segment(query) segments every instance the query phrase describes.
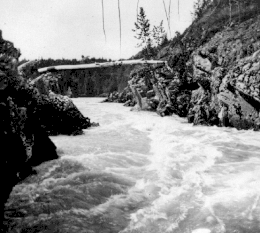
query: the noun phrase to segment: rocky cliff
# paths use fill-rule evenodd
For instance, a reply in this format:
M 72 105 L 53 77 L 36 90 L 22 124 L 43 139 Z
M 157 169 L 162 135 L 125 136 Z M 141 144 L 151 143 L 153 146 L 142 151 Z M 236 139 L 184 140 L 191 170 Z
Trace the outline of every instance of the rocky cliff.
M 260 17 L 256 16 L 241 23 L 234 24 L 217 33 L 206 43 L 197 48 L 191 55 L 187 64 L 192 72 L 191 75 L 193 81 L 198 83 L 201 88 L 193 92 L 191 106 L 188 116 L 191 122 L 197 123 L 197 118 L 201 117 L 199 111 L 207 113 L 213 110 L 216 118 L 217 115 L 221 125 L 237 127 L 239 129 L 259 129 L 260 123 L 259 113 L 260 109 L 260 97 L 259 93 L 260 81 L 260 40 L 260 32 L 259 28 L 260 24 Z M 195 97 L 199 91 L 202 97 L 207 95 L 207 100 L 199 102 L 199 97 Z M 209 118 L 202 120 L 206 123 Z
M 12 43 L 3 39 L 0 30 L 0 107 L 1 111 L 0 126 L 1 156 L 1 177 L 3 188 L 1 199 L 2 209 L 13 187 L 20 181 L 33 172 L 33 167 L 38 165 L 45 161 L 56 159 L 58 158 L 55 146 L 37 120 L 35 116 L 35 108 L 37 101 L 37 93 L 35 89 L 29 88 L 24 79 L 20 76 L 17 68 L 17 64 L 20 53 L 13 45 Z M 4 233 L 4 230 L 1 225 L 1 229 Z
M 258 2 L 253 0 L 247 1 L 237 1 L 238 5 L 229 5 L 227 1 L 211 1 L 203 12 L 182 35 L 178 35 L 166 46 L 159 51 L 157 58 L 168 61 L 168 66 L 147 67 L 139 68 L 132 72 L 129 82 L 129 86 L 139 109 L 156 110 L 161 116 L 175 114 L 184 117 L 188 117 L 188 121 L 194 124 L 226 126 L 235 127 L 239 129 L 249 129 L 260 130 L 260 124 L 260 22 Z

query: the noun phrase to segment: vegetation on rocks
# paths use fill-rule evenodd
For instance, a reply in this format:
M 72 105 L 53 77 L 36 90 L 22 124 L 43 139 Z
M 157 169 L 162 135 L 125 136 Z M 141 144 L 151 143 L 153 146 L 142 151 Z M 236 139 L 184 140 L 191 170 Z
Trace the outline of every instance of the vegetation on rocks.
M 182 34 L 176 33 L 175 37 L 160 48 L 158 53 L 153 57 L 168 61 L 168 66 L 162 67 L 155 67 L 149 66 L 141 68 L 137 68 L 131 73 L 128 85 L 132 95 L 132 103 L 136 102 L 139 109 L 156 110 L 161 116 L 175 114 L 183 117 L 187 117 L 189 122 L 194 124 L 226 126 L 237 127 L 235 128 L 260 130 L 260 65 L 260 53 L 259 30 L 260 26 L 259 5 L 256 0 L 245 1 L 241 0 L 235 1 L 210 1 L 204 0 L 195 2 L 194 11 L 194 20 L 191 26 Z M 127 105 L 131 105 L 128 100 Z

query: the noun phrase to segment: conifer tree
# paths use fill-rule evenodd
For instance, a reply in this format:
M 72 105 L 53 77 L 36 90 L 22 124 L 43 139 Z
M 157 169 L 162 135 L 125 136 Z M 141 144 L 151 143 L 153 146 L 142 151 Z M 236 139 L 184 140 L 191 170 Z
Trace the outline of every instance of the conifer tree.
M 135 31 L 136 33 L 135 39 L 136 37 L 139 41 L 140 42 L 136 45 L 139 47 L 143 47 L 143 48 L 142 52 L 145 58 L 145 59 L 149 59 L 153 57 L 155 54 L 154 55 L 154 50 L 152 46 L 152 41 L 150 27 L 150 23 L 146 16 L 144 9 L 141 7 L 140 6 L 140 11 L 137 17 L 137 22 L 135 22 L 135 29 L 133 29 L 134 33 Z
M 163 20 L 162 20 L 159 26 L 154 26 L 152 32 L 153 41 L 155 46 L 157 46 L 157 47 L 162 45 L 165 41 L 166 39 L 167 41 L 167 38 L 165 30 L 163 26 Z
M 146 15 L 144 10 L 141 6 L 140 9 L 140 11 L 137 17 L 137 22 L 135 22 L 135 29 L 133 29 L 134 33 L 135 31 L 136 33 L 135 39 L 136 38 L 141 42 L 136 46 L 140 47 L 144 45 L 147 47 L 148 44 L 150 40 L 150 25 L 149 21 L 146 17 Z

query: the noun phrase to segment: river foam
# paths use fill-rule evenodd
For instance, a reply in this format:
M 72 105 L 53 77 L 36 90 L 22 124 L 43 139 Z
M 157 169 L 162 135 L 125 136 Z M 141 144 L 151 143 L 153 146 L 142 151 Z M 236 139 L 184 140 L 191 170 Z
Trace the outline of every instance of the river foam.
M 65 232 L 76 232 L 88 229 L 94 232 L 118 232 L 163 233 L 167 232 L 186 233 L 260 232 L 260 209 L 259 197 L 260 185 L 260 136 L 258 132 L 248 131 L 237 131 L 237 129 L 199 126 L 193 126 L 184 119 L 174 116 L 163 118 L 152 112 L 137 112 L 116 103 L 100 103 L 101 99 L 93 98 L 79 98 L 73 100 L 82 113 L 93 121 L 100 123 L 100 127 L 91 128 L 86 130 L 84 135 L 74 137 L 66 136 L 51 137 L 61 153 L 61 159 L 55 163 L 46 165 L 41 168 L 42 177 L 38 183 L 31 182 L 30 187 L 34 190 L 33 185 L 43 192 L 36 195 L 50 195 L 54 198 L 58 192 L 64 206 L 69 200 L 65 198 L 66 193 L 70 194 L 71 204 L 66 208 L 60 207 L 51 214 L 57 217 L 62 222 L 56 225 Z M 27 186 L 27 192 L 37 192 L 28 190 L 28 184 L 23 184 L 23 191 Z M 68 223 L 63 223 L 60 219 L 67 219 Z M 15 190 L 19 193 L 19 187 Z

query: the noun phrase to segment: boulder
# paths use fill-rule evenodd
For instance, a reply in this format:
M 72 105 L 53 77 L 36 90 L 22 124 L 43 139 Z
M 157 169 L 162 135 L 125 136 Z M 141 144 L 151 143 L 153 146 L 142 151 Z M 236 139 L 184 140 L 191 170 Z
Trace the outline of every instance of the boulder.
M 37 109 L 37 115 L 41 125 L 49 135 L 57 135 L 61 134 L 70 135 L 75 135 L 82 134 L 84 129 L 96 125 L 91 123 L 89 118 L 83 116 L 76 106 L 73 103 L 69 96 L 62 96 L 59 88 L 58 81 L 61 75 L 56 75 L 51 73 L 47 73 L 41 75 L 35 79 L 31 81 L 26 82 L 27 86 L 36 92 L 38 92 L 37 97 L 35 109 Z

